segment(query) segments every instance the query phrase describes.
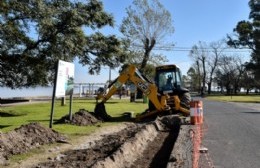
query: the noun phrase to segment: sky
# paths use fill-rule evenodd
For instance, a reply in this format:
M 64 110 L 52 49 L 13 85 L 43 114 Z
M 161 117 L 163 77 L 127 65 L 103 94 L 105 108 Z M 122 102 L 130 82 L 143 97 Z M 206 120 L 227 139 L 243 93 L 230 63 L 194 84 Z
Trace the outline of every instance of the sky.
M 174 43 L 176 49 L 169 51 L 156 51 L 166 56 L 169 61 L 165 64 L 175 64 L 179 66 L 182 71 L 182 74 L 186 74 L 188 70 L 192 65 L 192 61 L 189 56 L 189 51 L 179 51 L 178 47 L 190 48 L 200 41 L 208 43 L 220 40 L 226 37 L 227 34 L 231 34 L 237 23 L 242 20 L 248 20 L 249 10 L 248 1 L 244 0 L 159 0 L 162 4 L 171 14 L 173 26 L 175 30 L 173 34 L 167 38 L 168 41 Z M 119 30 L 123 18 L 126 17 L 126 8 L 132 4 L 132 0 L 103 0 L 104 7 L 106 11 L 114 16 L 115 24 L 114 28 L 106 28 L 102 30 L 103 33 L 108 34 L 115 34 L 120 37 L 123 37 Z M 75 82 L 81 83 L 82 82 L 86 83 L 105 82 L 109 79 L 109 67 L 103 67 L 100 75 L 91 76 L 87 72 L 87 68 L 77 64 L 75 60 L 76 65 L 75 74 Z M 112 79 L 116 78 L 118 75 L 117 70 L 112 70 Z
M 248 20 L 249 12 L 248 1 L 244 0 L 160 0 L 163 6 L 171 13 L 172 21 L 175 31 L 172 35 L 166 39 L 175 44 L 176 49 L 169 51 L 156 51 L 165 55 L 169 61 L 167 64 L 175 64 L 179 66 L 184 76 L 187 72 L 187 71 L 192 65 L 192 60 L 188 55 L 190 51 L 178 51 L 178 47 L 190 48 L 200 41 L 208 43 L 220 40 L 226 37 L 226 35 L 232 33 L 233 30 L 238 22 L 242 20 Z M 113 15 L 115 23 L 115 27 L 111 28 L 107 27 L 101 31 L 105 34 L 114 34 L 120 37 L 123 37 L 119 30 L 123 18 L 126 17 L 126 8 L 132 4 L 132 0 L 102 0 L 104 5 L 105 11 Z M 88 67 L 83 67 L 75 61 L 75 83 L 105 83 L 109 78 L 109 67 L 103 67 L 99 75 L 88 75 Z M 38 94 L 42 95 L 44 93 L 49 95 L 53 91 L 43 88 L 39 89 L 21 90 L 12 90 L 5 88 L 0 89 L 0 97 L 10 97 L 31 96 L 32 91 L 34 96 Z M 112 72 L 111 79 L 115 79 L 119 75 L 117 69 L 110 71 Z

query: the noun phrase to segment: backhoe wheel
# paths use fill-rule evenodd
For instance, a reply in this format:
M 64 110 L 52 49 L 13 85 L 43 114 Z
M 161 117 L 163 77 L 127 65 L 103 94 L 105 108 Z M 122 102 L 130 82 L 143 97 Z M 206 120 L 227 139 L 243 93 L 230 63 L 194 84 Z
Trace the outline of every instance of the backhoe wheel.
M 190 109 L 190 105 L 191 97 L 189 92 L 186 92 L 181 95 L 180 94 L 180 99 L 181 103 L 180 101 L 181 108 L 182 107 L 188 110 Z

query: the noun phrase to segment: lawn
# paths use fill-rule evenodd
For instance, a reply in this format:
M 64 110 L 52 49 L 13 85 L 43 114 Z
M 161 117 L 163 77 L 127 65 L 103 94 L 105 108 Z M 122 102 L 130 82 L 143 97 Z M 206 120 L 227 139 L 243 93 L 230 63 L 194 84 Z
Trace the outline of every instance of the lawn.
M 260 95 L 233 95 L 225 96 L 221 95 L 217 95 L 215 96 L 207 96 L 207 99 L 211 100 L 222 101 L 235 102 L 239 102 L 254 103 L 260 103 Z
M 32 104 L 28 104 L 6 107 L 0 107 L 0 132 L 6 132 L 12 130 L 24 124 L 34 122 L 38 122 L 44 126 L 49 127 L 50 114 L 51 108 L 51 101 L 49 102 Z M 112 100 L 112 99 L 105 104 L 107 113 L 113 117 L 121 116 L 125 112 L 134 112 L 135 114 L 143 112 L 148 106 L 147 104 L 143 104 L 141 100 L 131 104 L 129 99 L 116 99 Z M 61 133 L 75 135 L 81 135 L 88 134 L 95 130 L 97 126 L 76 126 L 68 124 L 54 124 L 53 129 Z M 95 100 L 79 99 L 74 99 L 72 105 L 72 114 L 80 110 L 78 109 L 84 109 L 93 112 L 96 104 Z M 54 108 L 54 115 L 53 117 L 54 121 L 59 119 L 63 116 L 67 115 L 69 112 L 69 100 L 67 100 L 65 106 L 61 106 L 60 100 L 56 100 Z M 103 126 L 114 124 L 116 123 L 107 122 L 105 123 L 98 124 L 98 126 Z

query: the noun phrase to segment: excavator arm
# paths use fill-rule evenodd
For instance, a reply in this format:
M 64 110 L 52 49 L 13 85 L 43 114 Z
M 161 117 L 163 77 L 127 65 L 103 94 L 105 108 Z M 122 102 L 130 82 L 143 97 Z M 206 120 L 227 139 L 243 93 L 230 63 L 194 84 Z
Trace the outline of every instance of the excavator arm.
M 122 73 L 113 83 L 109 88 L 109 92 L 106 94 L 102 94 L 104 93 L 99 94 L 96 99 L 97 99 L 97 101 L 100 99 L 102 99 L 102 102 L 100 103 L 105 103 L 114 93 L 115 95 L 115 93 L 122 85 L 126 83 L 129 77 L 128 76 L 126 73 Z
M 120 75 L 113 83 L 109 88 L 109 92 L 106 94 L 101 94 L 97 96 L 97 103 L 99 99 L 103 100 L 99 103 L 98 103 L 95 109 L 95 114 L 99 114 L 101 110 L 103 114 L 105 111 L 104 103 L 124 84 L 128 81 L 130 81 L 135 84 L 135 86 L 139 88 L 149 99 L 154 105 L 156 109 L 157 113 L 159 111 L 163 111 L 168 108 L 167 107 L 166 102 L 166 97 L 164 96 L 163 95 L 160 102 L 158 98 L 157 86 L 154 84 L 148 81 L 139 71 L 134 65 L 129 65 Z

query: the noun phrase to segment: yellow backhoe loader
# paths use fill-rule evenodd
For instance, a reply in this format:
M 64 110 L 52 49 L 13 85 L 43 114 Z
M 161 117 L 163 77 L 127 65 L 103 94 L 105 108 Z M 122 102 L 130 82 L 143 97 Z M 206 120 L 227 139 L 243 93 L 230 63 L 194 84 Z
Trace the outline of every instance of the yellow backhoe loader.
M 109 86 L 109 90 L 107 94 L 100 93 L 97 97 L 97 104 L 95 110 L 95 114 L 101 117 L 105 121 L 111 118 L 107 113 L 105 109 L 104 103 L 124 84 L 128 81 L 132 82 L 133 84 L 143 92 L 143 94 L 149 98 L 149 108 L 143 113 L 135 117 L 139 121 L 141 120 L 151 118 L 162 115 L 174 114 L 179 113 L 185 116 L 189 116 L 190 112 L 190 95 L 188 90 L 182 87 L 181 75 L 180 70 L 176 65 L 165 65 L 156 67 L 156 70 L 154 82 L 152 82 L 142 75 L 138 69 L 133 65 L 129 65 Z M 99 99 L 102 102 L 98 102 Z

